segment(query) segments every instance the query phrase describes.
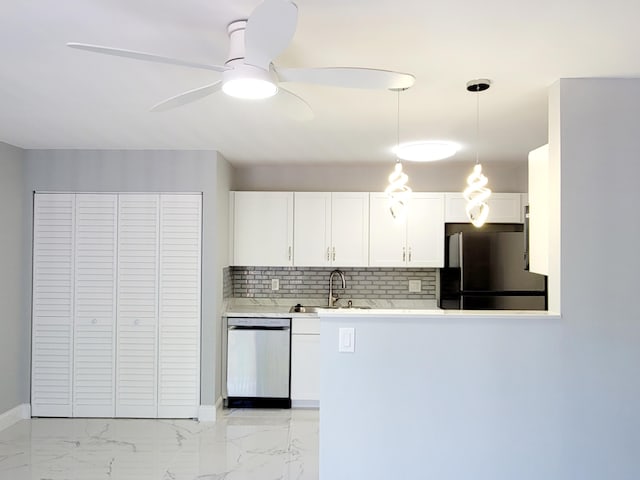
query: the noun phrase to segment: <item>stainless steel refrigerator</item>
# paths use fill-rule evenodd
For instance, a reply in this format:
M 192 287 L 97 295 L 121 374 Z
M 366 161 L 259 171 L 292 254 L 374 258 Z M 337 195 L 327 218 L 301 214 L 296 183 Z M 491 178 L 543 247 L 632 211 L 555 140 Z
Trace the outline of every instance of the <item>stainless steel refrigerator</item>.
M 447 236 L 445 269 L 441 269 L 440 286 L 440 307 L 446 309 L 483 310 L 487 309 L 506 310 L 547 310 L 546 276 L 531 273 L 525 270 L 525 234 L 521 232 L 478 231 L 457 233 Z

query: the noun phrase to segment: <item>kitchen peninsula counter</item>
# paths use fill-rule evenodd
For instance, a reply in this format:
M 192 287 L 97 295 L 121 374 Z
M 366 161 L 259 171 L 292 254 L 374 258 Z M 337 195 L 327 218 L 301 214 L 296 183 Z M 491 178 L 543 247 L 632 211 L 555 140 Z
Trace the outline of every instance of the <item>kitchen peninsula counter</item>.
M 559 450 L 558 439 L 545 437 L 543 445 L 530 432 L 552 431 L 561 417 L 563 400 L 557 397 L 558 385 L 565 381 L 555 360 L 566 344 L 565 327 L 560 315 L 542 311 L 517 311 L 401 310 L 371 309 L 367 310 L 323 310 L 319 312 L 321 345 L 320 356 L 322 414 L 320 418 L 320 468 L 324 478 L 335 480 L 401 478 L 415 478 L 416 462 L 425 470 L 421 476 L 437 478 L 440 470 L 459 468 L 462 474 L 456 478 L 469 478 L 467 465 L 476 465 L 488 471 L 508 458 L 514 469 L 531 461 L 523 452 L 541 451 L 546 459 Z M 340 351 L 341 332 L 344 347 L 353 347 L 353 352 Z M 518 478 L 516 474 L 502 478 Z M 401 458 L 409 461 L 389 461 Z

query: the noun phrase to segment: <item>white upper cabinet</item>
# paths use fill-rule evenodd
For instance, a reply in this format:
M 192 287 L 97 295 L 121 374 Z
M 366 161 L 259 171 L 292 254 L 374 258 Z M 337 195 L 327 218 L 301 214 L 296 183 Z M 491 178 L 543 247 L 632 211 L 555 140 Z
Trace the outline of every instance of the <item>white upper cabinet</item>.
M 247 266 L 293 266 L 293 192 L 233 192 L 233 242 L 232 265 Z
M 389 203 L 387 195 L 383 193 L 370 193 L 370 265 L 385 267 L 442 267 L 444 260 L 444 196 L 440 193 L 418 193 L 414 192 L 408 206 L 408 214 L 406 220 L 401 222 L 394 220 L 389 210 Z
M 487 202 L 490 208 L 489 215 L 486 223 L 522 223 L 522 216 L 521 193 L 492 193 Z M 465 211 L 466 201 L 461 192 L 445 193 L 445 222 L 452 223 L 470 223 Z
M 299 266 L 366 266 L 368 259 L 369 198 L 367 193 L 359 192 L 355 193 L 345 192 L 336 193 L 320 192 L 295 193 L 294 240 L 294 265 Z
M 439 193 L 414 193 L 409 206 L 407 222 L 407 267 L 431 267 L 435 268 L 444 266 L 444 196 Z
M 296 192 L 294 199 L 295 203 L 294 214 L 294 265 L 299 266 L 331 266 L 331 193 L 321 192 L 306 192 L 302 193 Z
M 368 266 L 369 214 L 369 194 L 360 192 L 355 193 L 341 192 L 332 194 L 332 210 L 331 233 L 332 242 L 331 251 L 331 259 L 332 265 L 345 267 L 352 266 Z
M 529 271 L 545 275 L 549 274 L 549 179 L 549 149 L 547 144 L 530 152 L 528 165 L 529 197 Z

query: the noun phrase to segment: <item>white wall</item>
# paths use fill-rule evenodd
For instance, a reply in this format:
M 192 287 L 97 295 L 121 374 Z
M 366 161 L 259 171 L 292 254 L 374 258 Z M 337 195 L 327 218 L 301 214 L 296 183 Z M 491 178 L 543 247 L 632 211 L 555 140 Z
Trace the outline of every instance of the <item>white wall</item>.
M 394 166 L 394 161 L 391 157 L 386 164 L 330 165 L 255 165 L 235 167 L 232 190 L 301 191 L 383 191 L 388 182 L 388 177 Z M 419 163 L 403 162 L 403 169 L 409 176 L 409 185 L 415 191 L 462 191 L 466 185 L 466 180 L 474 165 L 452 161 L 432 163 Z M 483 162 L 483 170 L 489 179 L 489 188 L 496 192 L 527 192 L 527 160 L 525 156 L 520 162 Z
M 26 152 L 26 187 L 25 200 L 28 212 L 32 212 L 32 191 L 137 192 L 203 192 L 202 315 L 202 333 L 201 404 L 212 406 L 219 395 L 218 379 L 219 373 L 218 357 L 222 283 L 219 249 L 227 247 L 219 244 L 219 238 L 226 237 L 226 218 L 218 219 L 219 212 L 226 210 L 226 205 L 219 205 L 228 195 L 228 163 L 214 151 L 143 151 L 31 150 Z M 30 273 L 24 284 L 24 317 L 28 323 L 30 316 L 31 277 Z M 28 251 L 23 263 L 26 272 L 31 272 L 31 257 Z M 26 238 L 31 238 L 32 213 L 29 213 Z M 28 343 L 21 347 L 28 351 Z
M 23 272 L 21 261 L 23 248 L 26 243 L 23 237 L 23 218 L 25 214 L 22 199 L 23 177 L 22 168 L 24 152 L 20 149 L 0 142 L 0 414 L 29 401 L 29 392 L 28 355 L 29 335 L 28 324 L 24 319 L 20 303 Z
M 425 322 L 322 322 L 322 411 L 320 429 L 320 479 L 438 478 L 442 480 L 568 480 L 637 480 L 640 476 L 640 316 L 635 305 L 638 291 L 640 223 L 635 212 L 640 202 L 640 80 L 573 79 L 561 81 L 551 89 L 549 133 L 553 175 L 552 202 L 557 208 L 551 225 L 550 282 L 556 307 L 561 307 L 562 319 L 482 318 Z M 337 354 L 337 329 L 341 326 L 356 326 L 356 354 Z

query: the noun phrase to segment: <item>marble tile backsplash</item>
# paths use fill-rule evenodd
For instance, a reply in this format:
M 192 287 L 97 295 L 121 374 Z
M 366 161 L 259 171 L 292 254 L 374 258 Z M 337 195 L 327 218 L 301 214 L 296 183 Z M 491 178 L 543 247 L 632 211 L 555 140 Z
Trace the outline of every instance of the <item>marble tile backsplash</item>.
M 329 267 L 229 267 L 229 277 L 232 284 L 232 297 L 243 298 L 325 298 L 328 292 L 329 273 L 335 268 Z M 427 300 L 436 299 L 436 277 L 437 269 L 429 268 L 339 268 L 346 276 L 346 289 L 341 291 L 338 278 L 334 280 L 341 298 L 400 299 Z M 420 280 L 421 289 L 418 293 L 409 292 L 409 280 Z M 278 279 L 279 290 L 272 290 L 272 279 Z M 225 276 L 225 297 L 229 298 L 227 294 L 226 273 Z

